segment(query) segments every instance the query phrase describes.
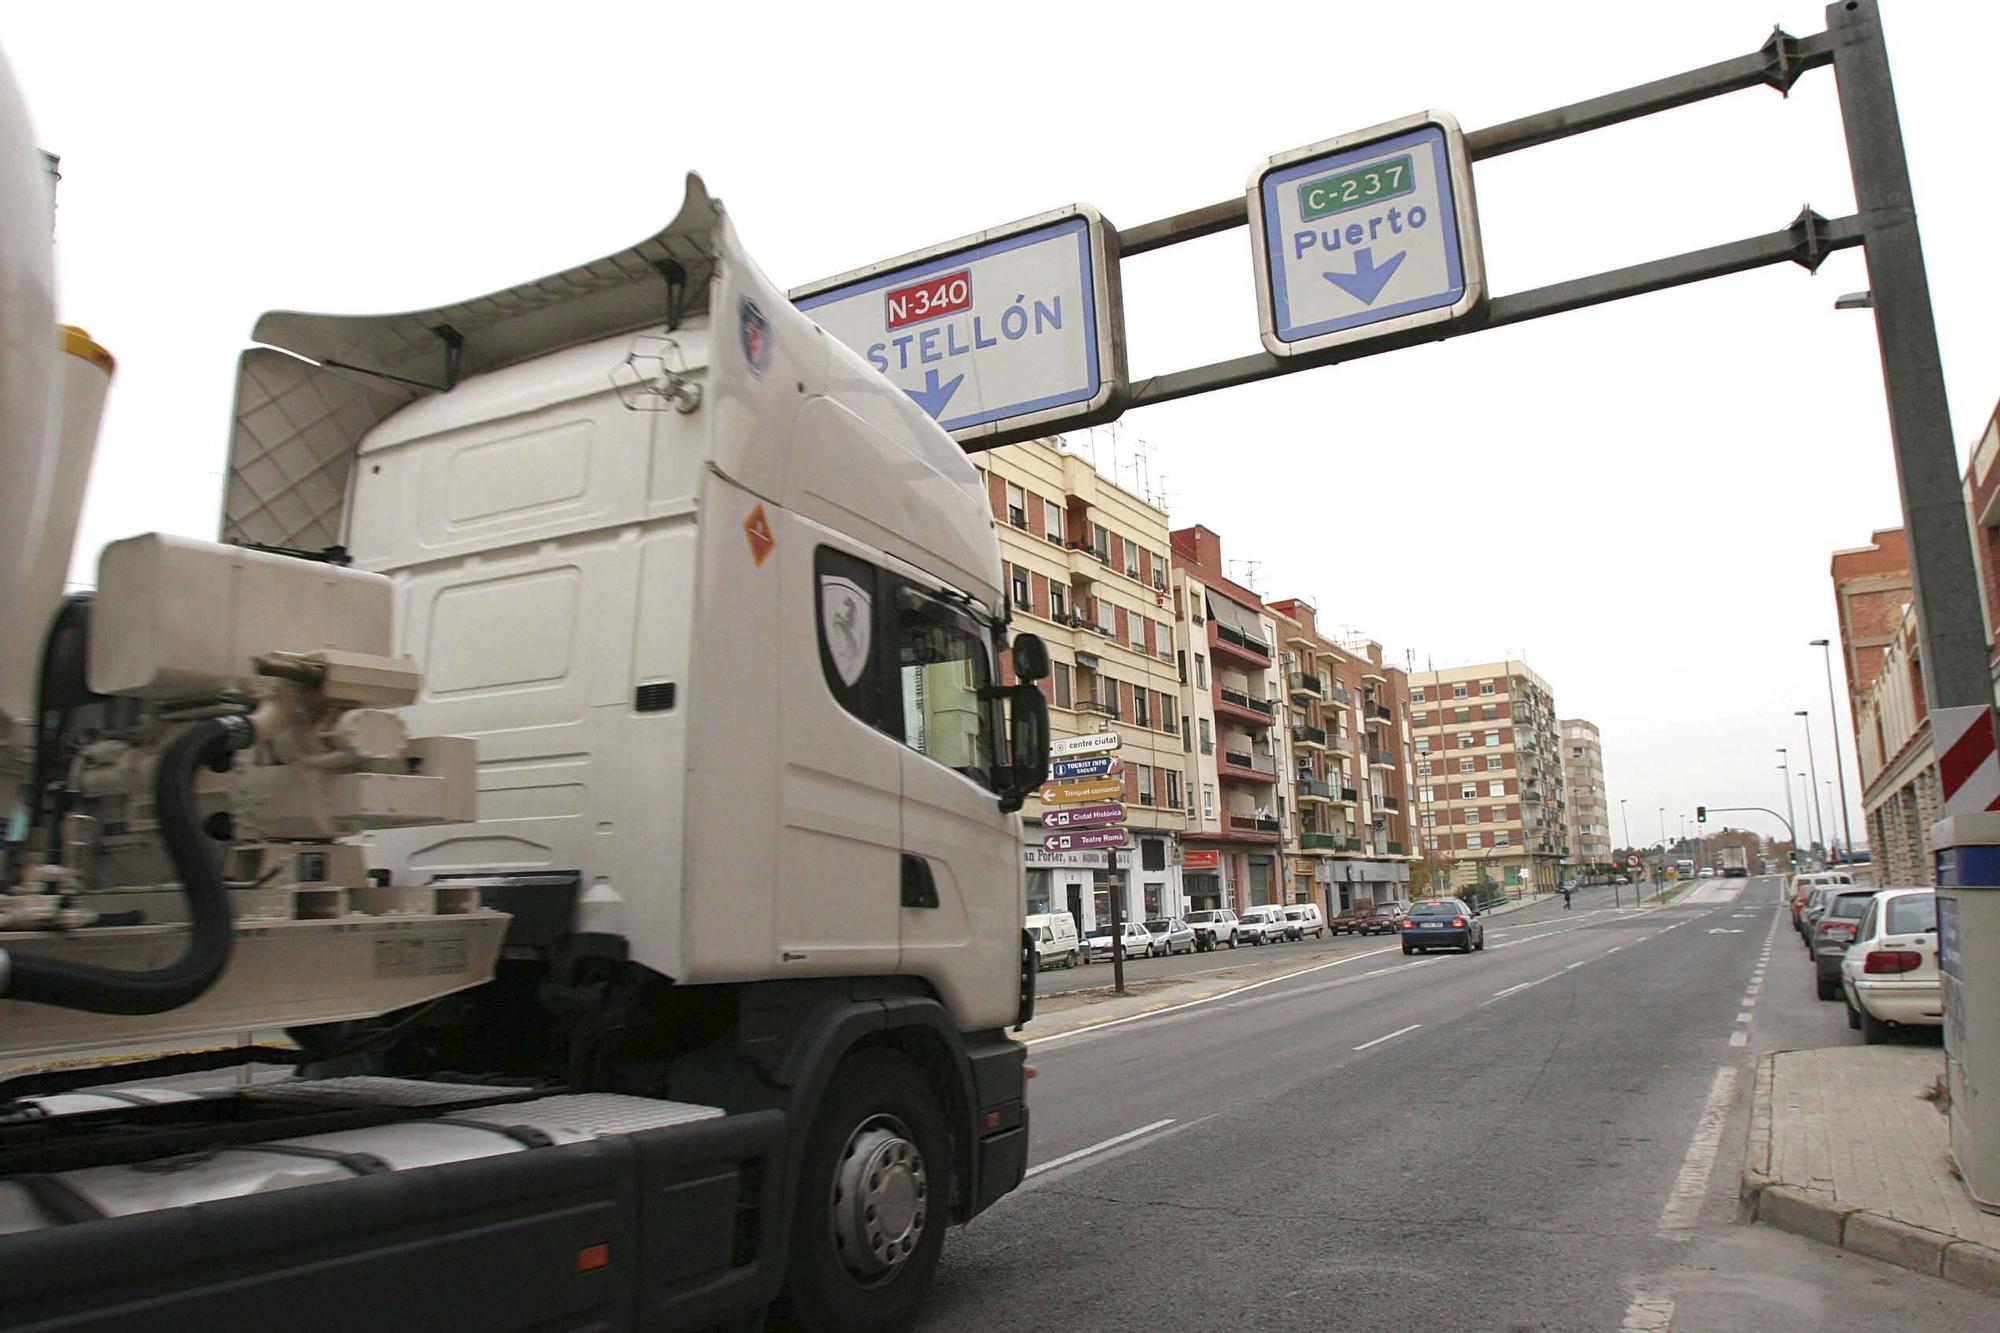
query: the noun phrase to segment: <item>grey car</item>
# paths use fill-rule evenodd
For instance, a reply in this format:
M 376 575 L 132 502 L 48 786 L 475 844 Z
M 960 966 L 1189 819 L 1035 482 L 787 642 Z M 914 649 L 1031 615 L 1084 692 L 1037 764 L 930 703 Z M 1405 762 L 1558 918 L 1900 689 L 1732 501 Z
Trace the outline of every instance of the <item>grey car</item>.
M 1812 927 L 1812 947 L 1817 997 L 1824 1002 L 1843 999 L 1842 962 L 1849 948 L 1857 937 L 1860 924 L 1877 891 L 1873 888 L 1839 888 L 1831 891 Z

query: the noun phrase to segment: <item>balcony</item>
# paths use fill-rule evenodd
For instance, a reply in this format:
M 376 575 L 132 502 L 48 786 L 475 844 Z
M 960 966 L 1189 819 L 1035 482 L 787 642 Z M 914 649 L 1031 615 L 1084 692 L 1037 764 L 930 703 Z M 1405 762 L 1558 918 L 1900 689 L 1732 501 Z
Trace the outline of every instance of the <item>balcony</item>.
M 1339 835 L 1320 832 L 1302 832 L 1299 839 L 1301 848 L 1308 851 L 1319 850 L 1341 850 L 1344 839 Z
M 1305 724 L 1294 724 L 1291 730 L 1294 742 L 1304 746 L 1324 749 L 1327 741 L 1326 732 L 1321 728 Z
M 1353 739 L 1350 734 L 1339 732 L 1329 734 L 1326 742 L 1327 748 L 1352 755 L 1355 751 Z
M 1231 814 L 1227 818 L 1227 827 L 1233 832 L 1263 834 L 1276 836 L 1282 833 L 1281 823 L 1275 819 Z
M 1392 769 L 1396 766 L 1394 757 L 1389 750 L 1370 749 L 1369 754 L 1369 763 L 1372 768 Z
M 1332 790 L 1327 782 L 1302 774 L 1296 779 L 1296 797 L 1300 802 L 1313 801 L 1330 801 L 1332 796 Z
M 1390 840 L 1385 843 L 1388 854 L 1394 856 L 1404 855 L 1406 849 L 1404 844 L 1398 841 Z
M 1231 660 L 1255 668 L 1268 668 L 1272 663 L 1272 645 L 1219 622 L 1210 620 L 1210 640 L 1214 656 L 1221 660 Z
M 1338 803 L 1352 806 L 1358 803 L 1358 792 L 1356 788 L 1343 786 L 1337 789 L 1331 799 Z
M 1218 775 L 1223 778 L 1266 784 L 1275 784 L 1277 780 L 1275 761 L 1269 757 L 1248 752 L 1225 749 L 1221 753 L 1221 762 L 1218 767 Z
M 1393 711 L 1387 706 L 1378 703 L 1373 706 L 1372 717 L 1377 720 L 1386 721 L 1392 721 L 1394 717 Z
M 1108 558 L 1099 555 L 1089 544 L 1077 541 L 1072 541 L 1066 544 L 1068 572 L 1072 580 L 1087 583 L 1093 582 L 1101 577 L 1101 570 L 1108 565 Z
M 1337 849 L 1348 852 L 1359 852 L 1363 850 L 1362 838 L 1350 836 L 1341 839 Z
M 1383 685 L 1387 684 L 1387 679 L 1380 668 L 1372 665 L 1365 665 L 1362 674 L 1362 679 L 1365 684 Z
M 1245 723 L 1254 727 L 1266 727 L 1271 726 L 1275 712 L 1275 705 L 1268 701 L 1254 699 L 1242 692 L 1224 687 L 1218 687 L 1215 704 L 1218 717 Z
M 1352 705 L 1352 697 L 1345 686 L 1336 681 L 1332 686 L 1331 693 L 1332 700 L 1337 704 L 1344 707 Z
M 1324 692 L 1324 685 L 1321 677 L 1310 673 L 1294 671 L 1289 674 L 1289 689 L 1294 696 L 1303 696 L 1310 699 L 1321 698 Z
M 1400 799 L 1392 795 L 1386 794 L 1379 794 L 1374 797 L 1374 804 L 1377 808 L 1390 811 L 1400 811 L 1402 807 Z
M 1366 712 L 1365 725 L 1370 728 L 1385 727 L 1389 725 L 1389 718 L 1380 710 L 1371 710 Z
M 1078 699 L 1075 704 L 1076 711 L 1096 714 L 1115 720 L 1121 717 L 1118 705 L 1114 702 L 1091 699 Z

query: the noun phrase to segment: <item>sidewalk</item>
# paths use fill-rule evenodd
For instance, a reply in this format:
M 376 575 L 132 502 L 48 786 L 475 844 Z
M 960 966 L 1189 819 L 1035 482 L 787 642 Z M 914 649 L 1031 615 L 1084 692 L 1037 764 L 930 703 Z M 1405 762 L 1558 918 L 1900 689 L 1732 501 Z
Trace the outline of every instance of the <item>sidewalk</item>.
M 2000 1294 L 2000 1217 L 1984 1213 L 1971 1202 L 1949 1161 L 1947 1120 L 1930 1095 L 1943 1074 L 1943 1054 L 1939 1049 L 1877 1046 L 1787 1051 L 1762 1056 L 1758 1063 L 1741 1197 L 1751 1219 L 1975 1289 Z

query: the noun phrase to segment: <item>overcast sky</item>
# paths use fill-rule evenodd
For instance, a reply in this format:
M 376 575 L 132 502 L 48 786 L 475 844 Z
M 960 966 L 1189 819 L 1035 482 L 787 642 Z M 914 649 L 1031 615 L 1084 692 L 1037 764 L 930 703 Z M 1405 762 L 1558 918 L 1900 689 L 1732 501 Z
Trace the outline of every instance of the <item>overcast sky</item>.
M 1754 50 L 1776 20 L 1799 36 L 1824 28 L 1818 3 L 1284 5 L 1135 9 L 1072 2 L 1058 5 L 562 6 L 103 4 L 12 8 L 3 39 L 43 144 L 64 159 L 59 214 L 63 317 L 88 328 L 119 360 L 85 518 L 79 576 L 102 542 L 146 528 L 214 535 L 236 357 L 257 314 L 271 307 L 372 314 L 468 298 L 623 248 L 674 215 L 685 169 L 701 170 L 767 273 L 787 287 L 1073 201 L 1128 226 L 1235 195 L 1267 155 L 1435 106 L 1473 129 Z M 1812 709 L 1821 779 L 1833 780 L 1822 662 L 1807 640 L 1836 633 L 1828 556 L 1900 521 L 1872 325 L 1832 300 L 1868 284 L 1857 250 L 1809 275 L 1790 265 L 1132 413 L 1118 430 L 1121 458 L 1143 439 L 1175 522 L 1211 525 L 1268 598 L 1299 595 L 1420 667 L 1522 655 L 1552 683 L 1560 712 L 1601 725 L 1613 811 L 1629 800 L 1635 842 L 1701 803 L 1784 805 L 1775 747 L 1805 758 L 1797 707 Z M 1780 228 L 1807 202 L 1830 217 L 1853 209 L 1830 70 L 1813 72 L 1785 99 L 1762 89 L 1478 165 L 1475 174 L 1489 285 L 1498 294 Z M 1962 459 L 2000 395 L 2000 336 L 1988 259 L 1997 194 L 1988 84 L 2000 6 L 1887 0 L 1885 14 Z M 1128 263 L 1125 314 L 1134 379 L 1257 349 L 1248 232 L 1240 229 Z M 1861 799 L 1843 705 L 1842 736 L 1857 834 Z

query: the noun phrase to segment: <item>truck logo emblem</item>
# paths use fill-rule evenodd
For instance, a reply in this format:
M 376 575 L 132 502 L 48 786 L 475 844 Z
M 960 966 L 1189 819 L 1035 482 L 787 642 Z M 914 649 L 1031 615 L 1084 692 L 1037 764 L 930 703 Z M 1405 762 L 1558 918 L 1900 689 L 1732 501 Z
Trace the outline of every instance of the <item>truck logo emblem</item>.
M 868 590 L 850 579 L 838 575 L 821 574 L 820 591 L 822 642 L 835 671 L 845 686 L 853 688 L 862 677 L 868 660 L 872 629 L 872 595 Z
M 747 296 L 739 300 L 739 317 L 741 344 L 748 365 L 753 374 L 761 376 L 769 364 L 771 352 L 771 334 L 769 321 L 754 301 Z
M 755 564 L 760 568 L 776 544 L 763 507 L 760 502 L 742 524 L 752 551 Z

